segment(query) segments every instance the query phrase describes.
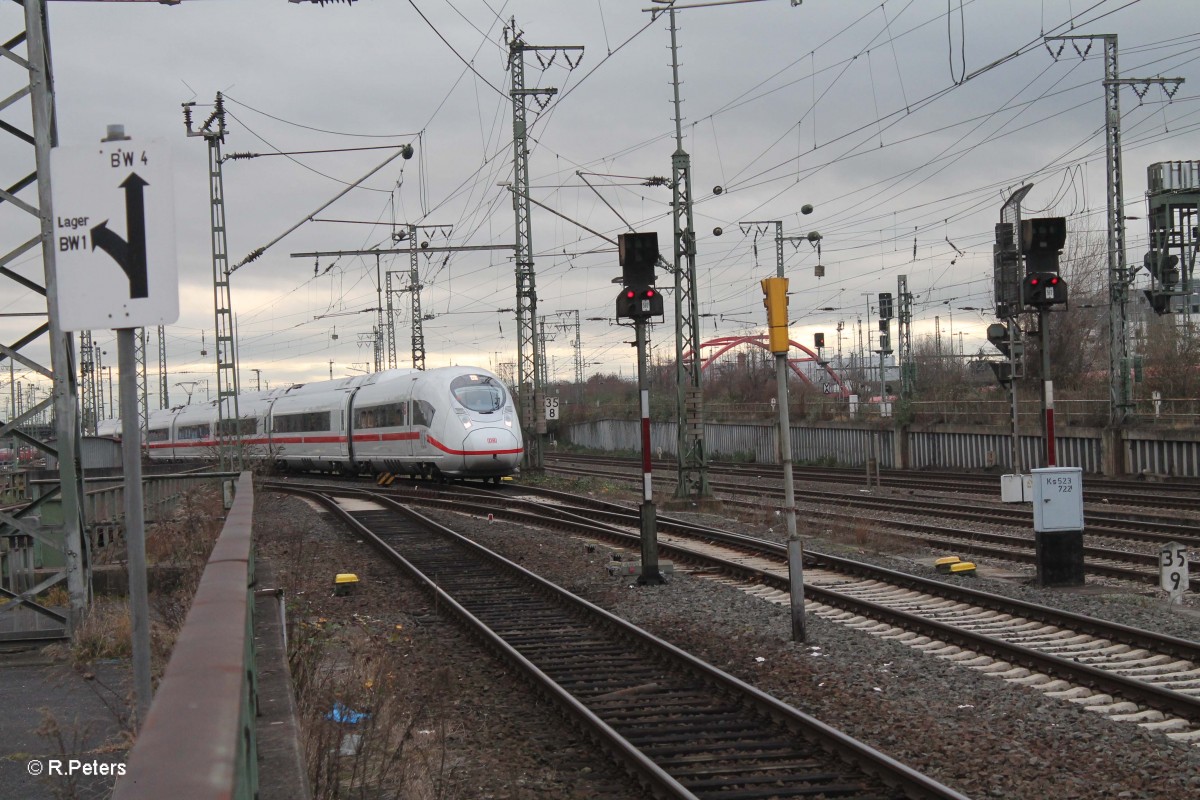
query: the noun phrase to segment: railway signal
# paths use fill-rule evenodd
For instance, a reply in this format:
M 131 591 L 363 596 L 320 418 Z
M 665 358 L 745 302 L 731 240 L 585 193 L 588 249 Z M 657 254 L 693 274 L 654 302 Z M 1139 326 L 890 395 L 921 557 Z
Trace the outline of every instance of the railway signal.
M 657 541 L 657 518 L 652 489 L 649 396 L 647 373 L 647 352 L 646 319 L 663 314 L 663 299 L 655 287 L 655 265 L 659 257 L 657 233 L 629 233 L 618 236 L 619 263 L 622 268 L 621 280 L 623 288 L 616 301 L 616 317 L 633 319 L 636 334 L 637 370 L 641 417 L 641 446 L 643 481 L 643 501 L 639 509 L 641 549 L 641 563 L 638 581 L 639 585 L 662 584 L 665 580 L 660 569 Z
M 790 348 L 788 309 L 789 300 L 787 295 L 788 279 L 781 277 L 764 278 L 760 282 L 764 296 L 763 304 L 767 311 L 769 348 L 773 354 L 787 353 Z
M 1025 305 L 1037 307 L 1062 304 L 1067 303 L 1067 284 L 1057 273 L 1047 272 L 1028 273 L 1024 278 L 1022 284 L 1022 300 Z
M 893 295 L 889 292 L 880 292 L 878 295 L 879 317 L 881 322 L 881 330 L 885 330 L 883 324 L 890 320 L 894 317 Z
M 1067 231 L 1065 218 L 1061 217 L 1022 219 L 1020 230 L 1020 251 L 1026 258 L 1026 272 L 1058 272 L 1058 255 L 1065 245 Z
M 640 319 L 663 316 L 664 304 L 661 294 L 655 287 L 655 265 L 659 257 L 657 233 L 624 233 L 618 237 L 618 252 L 622 275 L 621 280 L 623 288 L 616 301 L 616 315 L 618 319 Z
M 617 299 L 616 316 L 620 318 L 638 319 L 662 316 L 664 312 L 664 302 L 660 293 L 653 286 L 640 289 L 624 288 Z
M 1171 313 L 1171 299 L 1177 292 L 1177 286 L 1180 282 L 1179 257 L 1173 254 L 1152 252 L 1145 255 L 1144 264 L 1153 279 L 1152 287 L 1143 291 L 1152 309 L 1159 315 Z

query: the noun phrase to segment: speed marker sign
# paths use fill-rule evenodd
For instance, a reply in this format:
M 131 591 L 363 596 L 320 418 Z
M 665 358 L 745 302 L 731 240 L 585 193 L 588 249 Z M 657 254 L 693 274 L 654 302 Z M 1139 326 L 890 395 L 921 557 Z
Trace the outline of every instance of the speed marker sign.
M 1189 571 L 1187 547 L 1172 541 L 1161 548 L 1160 553 L 1160 587 L 1171 595 L 1173 601 L 1179 602 L 1189 583 Z

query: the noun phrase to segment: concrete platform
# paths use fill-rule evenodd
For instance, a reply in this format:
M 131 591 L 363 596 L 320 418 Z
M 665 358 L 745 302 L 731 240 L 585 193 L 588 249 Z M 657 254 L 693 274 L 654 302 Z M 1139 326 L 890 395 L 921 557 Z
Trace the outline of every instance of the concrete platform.
M 62 797 L 109 798 L 117 776 L 124 771 L 129 744 L 127 716 L 132 697 L 130 665 L 127 661 L 100 661 L 88 671 L 76 671 L 45 656 L 41 646 L 0 645 L 0 800 L 55 800 Z M 303 800 L 310 796 L 304 769 L 292 685 L 287 666 L 278 600 L 272 592 L 255 593 L 255 638 L 260 712 L 257 724 L 260 800 Z M 259 563 L 260 585 L 272 586 L 273 577 L 268 562 Z M 59 734 L 53 735 L 48 719 L 57 723 Z M 48 774 L 57 767 L 62 774 Z
M 118 662 L 97 663 L 91 672 L 79 673 L 66 666 L 53 664 L 37 650 L 10 648 L 0 653 L 0 738 L 3 742 L 3 756 L 0 760 L 0 800 L 53 800 L 62 796 L 107 797 L 127 754 L 128 739 L 123 735 L 129 690 L 129 665 Z M 38 735 L 49 719 L 57 723 L 59 735 Z M 53 759 L 63 774 L 47 774 L 54 768 Z

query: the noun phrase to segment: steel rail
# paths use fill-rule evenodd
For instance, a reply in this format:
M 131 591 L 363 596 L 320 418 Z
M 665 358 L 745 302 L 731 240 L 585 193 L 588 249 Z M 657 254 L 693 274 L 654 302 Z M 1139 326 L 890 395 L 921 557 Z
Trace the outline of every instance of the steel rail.
M 749 700 L 762 715 L 783 724 L 832 753 L 905 792 L 911 798 L 967 800 L 965 796 L 871 748 L 630 623 L 536 575 L 475 542 L 377 492 L 355 488 L 315 487 L 269 482 L 262 488 L 306 495 L 321 503 L 388 558 L 412 575 L 488 643 L 516 665 L 569 712 L 592 727 L 603 740 L 603 744 L 635 768 L 639 777 L 664 796 L 690 798 L 696 796 L 543 672 L 384 541 L 327 495 L 366 497 L 427 526 L 536 587 L 542 593 L 601 620 L 620 633 L 687 666 L 689 670 Z
M 1200 699 L 1084 664 L 969 631 L 816 586 L 805 585 L 805 595 L 819 598 L 823 603 L 959 645 L 963 647 L 1143 703 L 1150 707 L 1200 721 Z M 959 587 L 820 553 L 806 552 L 806 565 L 831 565 L 871 579 L 883 581 L 1009 613 L 1019 613 L 1049 624 L 1067 627 L 1077 625 L 1096 636 L 1148 648 L 1200 663 L 1200 643 L 1158 634 L 963 587 Z M 723 570 L 781 589 L 790 589 L 786 571 L 787 546 L 747 536 L 693 525 L 659 515 L 660 530 L 665 525 L 678 534 L 685 532 L 746 549 L 757 555 L 778 557 L 783 575 L 776 575 L 660 541 L 659 551 L 717 566 Z M 591 531 L 618 538 L 634 547 L 639 536 L 592 524 Z M 549 522 L 547 513 L 521 512 L 521 520 Z M 636 512 L 625 508 L 629 519 L 636 522 Z M 558 518 L 557 525 L 573 524 L 568 519 Z
M 1153 708 L 1200 721 L 1200 699 L 1084 664 L 997 639 L 816 586 L 805 585 L 806 596 L 818 597 L 823 603 L 942 640 L 1106 692 L 1140 702 Z M 1200 643 L 1131 628 L 1126 626 L 963 587 L 959 587 L 821 553 L 806 552 L 806 565 L 831 565 L 863 577 L 892 583 L 963 602 L 969 602 L 1006 613 L 1018 613 L 1047 624 L 1068 627 L 1076 625 L 1092 635 L 1200 662 Z M 595 513 L 623 514 L 625 526 L 637 527 L 637 511 L 602 501 L 586 499 L 587 509 L 572 510 L 541 504 L 530 510 L 520 510 L 477 502 L 466 503 L 449 498 L 408 498 L 457 510 L 465 508 L 539 526 L 558 526 L 637 547 L 640 536 L 595 520 Z M 658 516 L 660 529 L 700 537 L 745 549 L 755 555 L 778 557 L 783 575 L 775 575 L 714 556 L 698 553 L 677 544 L 659 542 L 660 551 L 681 559 L 697 561 L 782 590 L 790 589 L 786 572 L 786 546 L 753 537 L 690 524 L 667 516 Z M 561 500 L 581 500 L 566 493 L 538 488 L 535 492 Z M 386 499 L 368 491 L 349 490 L 376 499 Z M 494 499 L 512 505 L 521 501 L 498 497 Z
M 888 519 L 871 521 L 879 528 L 899 528 L 916 532 L 920 537 L 898 534 L 908 538 L 919 538 L 924 543 L 932 546 L 954 548 L 967 547 L 974 553 L 1024 563 L 1036 563 L 1036 554 L 1030 551 L 1031 540 L 1007 534 L 963 530 L 921 522 Z M 1084 567 L 1094 574 L 1156 585 L 1160 581 L 1159 573 L 1127 567 L 1114 566 L 1095 560 L 1100 559 L 1152 566 L 1158 565 L 1158 555 L 1086 546 L 1083 552 L 1093 558 Z M 835 498 L 844 505 L 853 507 L 876 508 L 894 512 L 899 499 L 877 500 L 858 498 L 851 495 L 831 495 L 827 493 L 797 491 L 797 497 L 807 497 L 819 502 L 827 502 Z M 722 497 L 722 502 L 753 508 L 761 508 L 761 504 Z M 711 482 L 712 487 L 723 491 L 744 490 L 744 486 Z M 985 540 L 996 542 L 1009 541 L 1021 545 L 1023 549 L 1013 549 L 985 544 Z M 756 492 L 770 496 L 780 496 L 782 492 L 773 488 L 754 487 Z M 1200 569 L 1196 569 L 1196 576 L 1189 580 L 1192 591 L 1200 591 Z M 629 483 L 636 482 L 632 476 L 605 474 L 607 478 Z M 919 506 L 908 511 L 900 510 L 899 513 L 918 513 L 923 509 Z M 596 474 L 583 470 L 566 470 L 582 474 Z M 1091 529 L 1085 529 L 1085 535 L 1095 535 Z
M 1174 482 L 1151 482 L 1103 478 L 1089 475 L 1085 486 L 1085 502 L 1140 506 L 1155 505 L 1180 509 L 1200 509 L 1200 481 L 1193 479 L 1178 479 Z M 887 469 L 880 472 L 885 485 L 895 488 L 912 488 L 951 491 L 995 491 L 996 475 L 927 472 Z M 795 480 L 843 483 L 861 479 L 864 474 L 860 468 L 811 467 L 795 465 L 793 469 Z M 756 464 L 752 466 L 726 462 L 711 465 L 721 472 L 730 475 L 752 472 L 782 478 L 782 467 L 772 464 Z M 631 466 L 631 460 L 608 456 L 596 456 L 558 454 L 552 459 L 559 462 L 572 461 L 602 465 Z M 669 474 L 674 468 L 674 461 L 659 460 L 653 464 L 656 469 Z

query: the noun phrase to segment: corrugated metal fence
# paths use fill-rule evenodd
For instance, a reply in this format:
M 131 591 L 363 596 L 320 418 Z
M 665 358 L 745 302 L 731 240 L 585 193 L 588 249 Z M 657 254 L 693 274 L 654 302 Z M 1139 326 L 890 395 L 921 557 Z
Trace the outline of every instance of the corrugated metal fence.
M 917 430 L 879 430 L 866 427 L 791 427 L 793 455 L 796 463 L 823 463 L 846 466 L 863 466 L 873 452 L 878 454 L 882 468 L 900 466 L 917 469 L 981 469 L 997 467 L 1014 472 L 1011 435 L 1005 430 L 943 426 Z M 1149 473 L 1182 477 L 1200 477 L 1200 431 L 1124 430 L 1112 439 L 1121 451 L 1122 470 L 1126 474 Z M 705 441 L 710 458 L 766 463 L 780 463 L 776 425 L 705 423 Z M 635 420 L 600 420 L 568 426 L 562 435 L 573 444 L 605 451 L 637 452 L 639 445 L 639 422 Z M 1078 466 L 1086 473 L 1102 473 L 1105 461 L 1105 432 L 1093 429 L 1080 429 L 1056 436 L 1057 466 Z M 677 450 L 677 425 L 671 421 L 651 425 L 651 439 L 655 457 L 675 457 Z M 1020 436 L 1022 466 L 1025 470 L 1045 465 L 1041 437 L 1033 434 Z

